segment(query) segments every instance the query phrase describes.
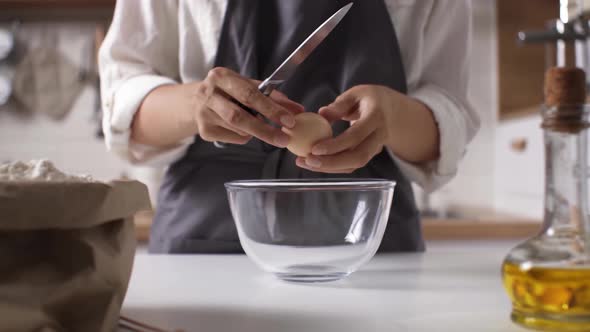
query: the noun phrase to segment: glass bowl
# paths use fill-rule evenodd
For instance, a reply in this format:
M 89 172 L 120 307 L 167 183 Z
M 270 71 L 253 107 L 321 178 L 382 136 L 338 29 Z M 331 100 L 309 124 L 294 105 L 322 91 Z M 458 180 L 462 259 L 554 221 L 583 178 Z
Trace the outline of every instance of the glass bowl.
M 249 180 L 229 182 L 225 184 L 228 194 L 232 214 L 235 221 L 241 244 L 245 252 L 258 266 L 284 280 L 298 282 L 313 282 L 338 280 L 349 275 L 371 259 L 379 247 L 386 227 L 395 186 L 395 182 L 376 179 L 298 179 L 296 180 Z

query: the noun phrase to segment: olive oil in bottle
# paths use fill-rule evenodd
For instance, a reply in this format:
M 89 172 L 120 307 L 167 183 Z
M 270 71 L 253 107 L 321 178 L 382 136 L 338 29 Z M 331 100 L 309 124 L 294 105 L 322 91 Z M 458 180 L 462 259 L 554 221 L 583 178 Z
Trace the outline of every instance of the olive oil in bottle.
M 529 267 L 529 268 L 508 263 L 503 266 L 504 284 L 506 289 L 514 304 L 514 308 L 522 312 L 530 312 L 541 311 L 549 313 L 576 315 L 581 314 L 590 314 L 590 268 Z

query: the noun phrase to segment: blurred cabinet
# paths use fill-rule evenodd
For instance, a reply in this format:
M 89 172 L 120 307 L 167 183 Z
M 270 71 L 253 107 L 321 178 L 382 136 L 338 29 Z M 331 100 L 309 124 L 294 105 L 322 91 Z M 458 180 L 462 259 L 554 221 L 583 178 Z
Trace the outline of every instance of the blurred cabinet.
M 522 30 L 543 29 L 547 20 L 557 18 L 559 11 L 559 0 L 497 0 L 498 65 L 499 71 L 499 114 L 500 120 L 538 112 L 538 107 L 543 101 L 543 79 L 545 68 L 545 49 L 543 45 L 518 45 L 517 40 L 517 33 Z
M 543 193 L 544 173 L 544 155 L 543 132 L 540 126 L 542 120 L 540 115 L 533 115 L 503 122 L 498 125 L 496 133 L 497 146 L 496 155 L 498 163 L 497 173 L 499 189 L 509 194 L 542 197 Z
M 502 211 L 535 218 L 541 218 L 543 209 L 544 179 L 544 153 L 543 132 L 540 126 L 542 120 L 540 113 L 539 114 L 507 120 L 499 123 L 496 129 L 495 146 L 495 180 L 496 208 Z

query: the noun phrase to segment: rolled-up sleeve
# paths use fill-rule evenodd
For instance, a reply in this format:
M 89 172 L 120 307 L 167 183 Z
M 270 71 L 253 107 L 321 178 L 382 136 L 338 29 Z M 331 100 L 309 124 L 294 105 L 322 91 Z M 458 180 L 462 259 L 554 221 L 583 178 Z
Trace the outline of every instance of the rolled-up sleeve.
M 135 114 L 148 94 L 159 86 L 178 83 L 179 77 L 178 6 L 176 0 L 126 0 L 117 2 L 112 23 L 99 52 L 99 65 L 103 113 L 103 128 L 107 148 L 114 153 L 135 164 L 150 165 L 165 165 L 181 157 L 186 150 L 187 142 L 181 142 L 177 146 L 161 149 L 134 143 L 131 139 L 131 126 Z
M 469 1 L 457 0 L 439 0 L 433 2 L 432 8 L 422 31 L 422 50 L 413 61 L 420 63 L 415 68 L 420 71 L 417 81 L 409 85 L 408 95 L 420 101 L 430 108 L 438 127 L 439 133 L 440 155 L 438 160 L 422 165 L 411 164 L 393 156 L 404 173 L 414 182 L 418 184 L 426 191 L 433 191 L 448 182 L 456 175 L 459 163 L 465 154 L 467 145 L 474 137 L 480 126 L 479 115 L 468 101 L 468 91 L 470 64 L 471 10 Z

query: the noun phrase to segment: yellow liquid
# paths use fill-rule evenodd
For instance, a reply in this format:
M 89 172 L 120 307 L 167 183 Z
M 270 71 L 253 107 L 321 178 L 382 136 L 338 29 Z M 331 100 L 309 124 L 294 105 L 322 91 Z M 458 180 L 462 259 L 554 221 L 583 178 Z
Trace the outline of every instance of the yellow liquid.
M 505 263 L 503 267 L 503 277 L 504 285 L 513 303 L 512 319 L 519 324 L 536 329 L 552 331 L 590 331 L 590 269 L 533 267 L 523 271 L 520 266 L 509 263 Z

